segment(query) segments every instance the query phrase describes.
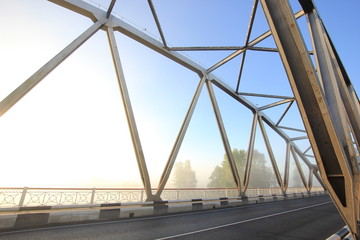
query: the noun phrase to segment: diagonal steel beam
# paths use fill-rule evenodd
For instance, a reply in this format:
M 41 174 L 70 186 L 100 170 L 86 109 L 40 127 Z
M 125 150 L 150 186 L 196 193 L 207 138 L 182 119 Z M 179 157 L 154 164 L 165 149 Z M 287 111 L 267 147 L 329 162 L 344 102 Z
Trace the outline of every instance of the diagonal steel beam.
M 291 146 L 290 142 L 287 142 L 286 145 L 286 150 L 285 163 L 283 183 L 285 185 L 283 186 L 285 193 L 287 189 L 289 184 L 289 177 L 290 161 L 290 152 Z
M 207 73 L 209 73 L 215 70 L 220 67 L 224 64 L 233 59 L 245 51 L 246 51 L 246 47 L 244 46 L 245 47 L 234 52 L 222 60 L 215 64 L 213 66 L 206 70 Z M 271 36 L 271 30 L 269 30 L 256 38 L 250 42 L 249 42 L 247 46 L 250 47 L 251 47 L 266 39 L 267 37 Z M 299 18 L 303 16 L 304 16 L 304 11 L 302 10 L 295 14 L 295 18 Z
M 309 24 L 310 32 L 316 59 L 318 64 L 317 69 L 319 79 L 322 83 L 325 97 L 327 101 L 329 111 L 331 115 L 334 125 L 337 130 L 338 137 L 344 149 L 347 158 L 349 159 L 354 158 L 354 151 L 349 130 L 347 115 L 340 93 L 340 89 L 344 89 L 343 87 L 339 87 L 337 80 L 339 76 L 336 75 L 336 68 L 331 58 L 329 50 L 327 47 L 323 26 L 316 10 L 313 7 L 313 11 L 307 12 L 307 17 Z M 355 129 L 360 129 L 357 125 Z
M 253 5 L 248 28 L 247 32 L 244 46 L 247 47 L 248 45 L 255 18 L 256 13 L 259 0 L 254 0 L 254 4 Z M 239 91 L 240 83 L 244 65 L 245 64 L 246 52 L 247 51 L 244 51 L 242 56 L 240 68 L 238 76 L 238 79 L 236 88 L 236 92 L 238 92 Z
M 258 116 L 257 111 L 255 114 L 254 112 L 253 118 L 251 131 L 249 143 L 248 148 L 246 161 L 244 173 L 243 187 L 243 191 L 245 192 L 247 188 L 249 183 L 251 170 L 253 155 L 254 146 L 256 133 L 257 126 L 257 122 Z
M 323 181 L 345 221 L 349 226 L 352 232 L 355 234 L 359 233 L 356 214 L 355 215 L 356 201 L 354 195 L 354 187 L 353 176 L 345 153 L 337 134 L 338 129 L 335 126 L 328 107 L 327 100 L 324 95 L 311 60 L 288 1 L 280 0 L 261 0 L 262 6 L 277 46 L 290 83 L 296 99 L 299 109 L 301 115 L 310 140 Z
M 311 175 L 313 174 L 309 175 L 309 183 L 306 182 L 306 179 L 302 169 L 296 153 L 294 148 L 292 147 L 290 147 L 291 152 L 295 163 L 297 168 L 300 175 L 300 177 L 304 186 L 307 188 L 308 192 L 310 192 L 310 187 L 311 189 L 310 182 L 310 176 L 313 176 Z M 310 168 L 309 171 L 310 172 L 311 172 Z
M 150 179 L 144 155 L 141 144 L 140 138 L 138 132 L 134 115 L 132 108 L 130 99 L 126 84 L 117 46 L 115 38 L 113 29 L 109 27 L 107 30 L 108 39 L 115 68 L 120 90 L 125 111 L 133 144 L 136 157 L 142 181 L 147 195 L 147 199 L 152 200 L 153 196 L 151 190 Z
M 262 120 L 261 115 L 259 115 L 258 120 L 259 124 L 262 134 L 264 140 L 268 153 L 277 181 L 279 186 L 282 190 L 284 194 L 285 193 L 285 189 L 284 186 L 279 169 L 278 168 L 274 154 L 268 137 L 265 127 Z
M 224 125 L 220 112 L 216 99 L 212 85 L 211 81 L 206 81 L 208 91 L 215 115 L 216 119 L 220 132 L 225 151 L 229 162 L 234 181 L 238 189 L 240 195 L 242 195 L 243 194 L 241 186 L 241 180 L 235 162 L 229 142 Z
M 293 102 L 293 99 L 286 99 L 281 101 L 280 101 L 269 104 L 258 108 L 259 111 L 265 110 L 270 108 L 278 106 L 286 103 Z
M 110 16 L 116 1 L 117 0 L 112 0 L 108 8 L 108 10 L 106 14 L 106 18 L 109 18 Z
M 48 0 L 48 1 L 61 6 L 65 8 L 70 9 L 73 11 L 89 18 L 94 22 L 95 22 L 99 19 L 106 17 L 106 12 L 92 5 L 85 2 L 86 1 L 72 0 Z
M 359 146 L 360 142 L 360 103 L 357 97 L 352 84 L 348 77 L 346 72 L 338 55 L 324 26 L 322 25 L 324 28 L 324 33 L 325 43 L 330 55 L 332 64 L 335 74 L 337 82 L 339 86 L 340 95 L 345 107 L 349 123 L 356 144 L 360 150 Z M 354 170 L 356 172 L 356 166 Z
M 148 3 L 150 8 L 155 21 L 160 35 L 165 48 L 167 48 L 167 44 L 161 27 L 160 22 L 157 15 L 156 10 L 153 4 L 152 0 L 148 0 Z
M 278 121 L 275 125 L 278 126 L 285 116 L 290 109 L 292 105 L 294 102 L 293 100 L 291 103 L 290 101 L 290 103 L 284 111 L 282 115 L 280 117 Z
M 193 98 L 190 105 L 187 113 L 184 120 L 179 132 L 173 148 L 165 167 L 165 168 L 161 177 L 160 180 L 156 195 L 157 195 L 159 198 L 169 178 L 172 169 L 179 151 L 184 138 L 188 127 L 190 123 L 193 113 L 195 109 L 202 90 L 203 86 L 205 82 L 205 76 L 201 78 Z
M 294 131 L 306 133 L 306 130 L 296 128 L 292 128 L 283 126 L 277 126 L 278 128 L 283 129 Z M 311 149 L 311 147 L 308 148 Z
M 61 51 L 49 61 L 24 82 L 12 92 L 0 102 L 0 118 L 4 114 L 33 88 L 41 81 L 52 71 L 60 64 L 77 49 L 88 39 L 100 29 L 107 20 L 99 21 L 95 23 L 77 38 Z

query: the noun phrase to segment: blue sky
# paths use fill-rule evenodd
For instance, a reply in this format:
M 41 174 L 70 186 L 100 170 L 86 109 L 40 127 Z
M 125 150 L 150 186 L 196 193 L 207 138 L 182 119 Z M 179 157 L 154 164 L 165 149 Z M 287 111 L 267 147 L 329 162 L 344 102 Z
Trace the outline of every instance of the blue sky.
M 0 186 L 112 187 L 141 186 L 125 117 L 105 32 L 100 30 L 0 119 L 0 123 L 3 169 L 11 169 L 0 176 Z M 116 32 L 120 55 L 153 187 L 157 186 L 158 181 L 199 80 L 197 75 L 124 36 Z M 0 23 L 1 34 L 0 43 L 0 98 L 2 99 L 92 24 L 90 20 L 45 0 L 13 0 L 1 2 L 0 15 L 3 19 Z M 252 1 L 177 1 L 153 0 L 167 41 L 172 46 L 240 46 L 244 44 Z M 177 160 L 181 161 L 190 160 L 197 173 L 199 186 L 205 187 L 212 169 L 223 160 L 224 151 L 207 92 L 204 88 Z M 360 53 L 357 43 L 360 36 L 356 29 L 359 19 L 360 2 L 349 0 L 341 4 L 332 0 L 315 2 L 356 90 L 360 91 L 359 72 L 357 57 Z M 240 91 L 292 96 L 278 55 L 272 53 L 248 52 Z M 247 149 L 252 116 L 249 111 L 215 88 L 216 94 L 232 148 Z M 114 9 L 116 13 L 155 37 L 159 37 L 146 0 L 126 1 L 118 0 Z M 239 57 L 213 72 L 234 88 L 236 82 L 240 61 Z M 232 52 L 202 52 L 184 53 L 208 68 Z M 262 12 L 259 7 L 250 41 L 268 30 Z M 274 140 L 274 150 L 282 161 L 284 153 L 282 140 L 277 138 L 268 130 Z M 274 47 L 273 41 L 269 38 L 258 46 Z M 260 135 L 255 148 L 266 151 Z M 260 106 L 268 102 L 257 98 L 248 98 Z M 298 118 L 283 119 L 291 123 L 302 124 Z M 297 1 L 292 0 L 294 11 L 300 10 Z M 110 1 L 99 1 L 99 5 L 107 7 Z M 277 116 L 282 111 L 274 111 L 267 114 Z M 303 27 L 306 23 L 305 18 L 298 22 Z M 298 116 L 295 110 L 292 116 Z

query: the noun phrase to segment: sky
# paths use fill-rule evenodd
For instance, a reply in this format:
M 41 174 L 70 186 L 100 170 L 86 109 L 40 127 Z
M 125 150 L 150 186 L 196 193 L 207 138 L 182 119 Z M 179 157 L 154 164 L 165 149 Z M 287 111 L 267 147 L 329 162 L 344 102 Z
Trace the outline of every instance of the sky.
M 50 74 L 11 109 L 0 118 L 0 137 L 2 173 L 0 177 L 0 187 L 141 187 L 140 179 L 109 48 L 106 33 L 100 30 Z M 156 187 L 199 80 L 199 76 L 119 33 L 115 33 L 124 72 L 152 184 Z M 45 0 L 0 0 L 0 37 L 0 100 L 5 97 L 74 39 L 91 26 L 92 22 L 86 18 Z M 252 1 L 189 0 L 181 1 L 153 0 L 160 21 L 169 46 L 240 46 L 244 44 Z M 223 161 L 224 150 L 206 89 L 204 87 L 178 156 L 177 161 L 191 160 L 191 164 L 197 175 L 199 187 L 205 187 L 212 170 Z M 356 90 L 360 90 L 358 59 L 360 49 L 356 47 L 360 34 L 356 29 L 359 19 L 358 12 L 360 3 L 355 0 L 341 2 L 319 0 L 315 3 Z M 288 96 L 292 94 L 278 55 L 273 53 L 261 53 L 253 51 L 247 53 L 245 66 L 240 87 L 241 92 L 264 93 Z M 247 149 L 252 117 L 250 111 L 214 87 L 215 92 L 229 139 L 232 148 Z M 155 38 L 160 38 L 146 0 L 125 1 L 118 0 L 113 13 Z M 213 52 L 185 52 L 184 54 L 205 67 L 209 67 L 232 52 L 226 51 Z M 240 61 L 239 57 L 213 72 L 234 89 L 236 82 Z M 283 173 L 284 142 L 267 127 L 268 134 L 272 141 L 273 150 L 279 162 L 279 168 Z M 260 7 L 259 7 L 250 40 L 269 30 Z M 302 123 L 294 106 L 282 124 L 291 124 L 302 129 Z M 254 147 L 266 154 L 264 143 L 258 128 Z M 277 120 L 286 106 L 264 112 Z M 260 106 L 268 104 L 269 100 L 249 96 L 249 100 Z M 87 1 L 94 5 L 107 8 L 109 0 Z M 274 47 L 274 41 L 270 38 L 258 45 L 265 47 Z M 298 142 L 300 148 L 307 149 L 307 140 Z M 291 0 L 295 12 L 300 9 L 297 1 Z M 300 27 L 306 28 L 306 18 L 298 21 Z M 308 34 L 304 33 L 306 44 L 311 49 Z M 172 179 L 166 187 L 172 187 Z

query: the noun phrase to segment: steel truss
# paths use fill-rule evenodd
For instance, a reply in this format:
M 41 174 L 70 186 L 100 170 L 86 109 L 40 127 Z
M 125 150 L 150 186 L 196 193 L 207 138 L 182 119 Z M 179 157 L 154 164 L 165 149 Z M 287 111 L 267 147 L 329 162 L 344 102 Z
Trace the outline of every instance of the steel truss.
M 254 0 L 245 41 L 243 46 L 186 47 L 169 47 L 164 34 L 152 0 L 147 0 L 161 38 L 160 42 L 112 14 L 116 0 L 112 0 L 106 11 L 80 0 L 48 0 L 89 18 L 95 23 L 66 47 L 16 89 L 0 102 L 0 116 L 6 112 L 62 62 L 100 29 L 106 31 L 134 148 L 140 174 L 148 201 L 161 200 L 161 195 L 168 181 L 178 153 L 195 109 L 202 89 L 206 86 L 214 112 L 233 177 L 240 195 L 245 195 L 249 184 L 256 130 L 259 127 L 265 143 L 278 184 L 285 194 L 288 187 L 290 158 L 292 155 L 303 184 L 310 193 L 312 186 L 312 176 L 316 177 L 328 191 L 342 216 L 351 229 L 355 239 L 359 239 L 360 197 L 359 157 L 360 127 L 359 100 L 320 18 L 311 0 L 299 0 L 304 10 L 294 14 L 286 0 Z M 199 75 L 199 82 L 163 172 L 155 195 L 152 191 L 151 183 L 123 71 L 114 32 L 118 32 L 127 36 Z M 279 96 L 240 92 L 240 84 L 247 51 L 268 51 L 278 53 L 281 58 L 295 97 Z M 225 128 L 213 89 L 214 85 L 253 112 L 253 119 L 244 176 L 240 176 L 234 160 Z M 231 54 L 207 69 L 181 54 L 179 51 L 200 51 L 202 50 L 211 51 L 232 50 Z M 212 73 L 215 69 L 219 68 L 241 54 L 241 60 L 236 88 L 232 88 Z M 285 171 L 282 178 L 266 131 L 265 123 L 286 142 L 286 152 Z M 250 36 L 260 1 L 271 30 L 250 41 Z M 305 125 L 305 130 L 279 125 L 295 100 Z M 305 15 L 307 17 L 313 44 L 313 53 L 307 50 L 295 20 Z M 283 104 L 289 104 L 278 121 L 274 123 L 263 111 Z M 268 97 L 281 100 L 264 106 L 257 106 L 245 98 L 245 96 Z M 260 48 L 255 45 L 272 35 L 278 48 Z M 307 137 L 312 145 L 303 153 L 294 142 Z M 289 130 L 307 133 L 305 137 L 291 138 L 283 130 Z M 299 157 L 309 168 L 309 176 L 307 180 L 300 165 Z M 309 55 L 314 54 L 318 71 L 314 68 Z M 313 165 L 307 157 L 315 157 L 318 166 Z M 311 148 L 314 156 L 307 154 Z

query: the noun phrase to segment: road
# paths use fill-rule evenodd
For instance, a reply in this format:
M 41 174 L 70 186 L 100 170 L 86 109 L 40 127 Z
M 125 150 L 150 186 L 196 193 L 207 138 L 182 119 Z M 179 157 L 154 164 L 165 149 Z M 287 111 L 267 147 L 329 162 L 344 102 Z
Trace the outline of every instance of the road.
M 89 240 L 132 239 L 130 240 L 142 239 L 207 239 L 281 239 L 285 240 L 316 239 L 325 239 L 334 233 L 345 225 L 329 197 L 324 195 L 316 197 L 243 206 L 237 207 L 171 215 L 113 221 L 82 224 L 67 226 L 60 226 L 4 233 L 0 233 L 0 240 L 29 240 L 48 239 L 61 240 L 66 239 Z

